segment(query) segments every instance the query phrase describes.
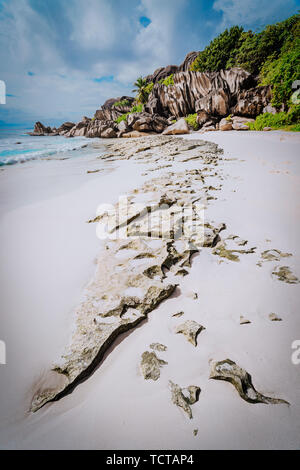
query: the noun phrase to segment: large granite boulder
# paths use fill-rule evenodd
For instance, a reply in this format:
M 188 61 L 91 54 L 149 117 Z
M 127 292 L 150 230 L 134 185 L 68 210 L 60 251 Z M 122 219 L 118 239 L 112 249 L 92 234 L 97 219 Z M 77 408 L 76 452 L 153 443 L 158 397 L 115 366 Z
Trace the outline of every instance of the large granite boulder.
M 127 119 L 128 126 L 132 126 L 133 130 L 144 132 L 152 132 L 161 133 L 168 125 L 167 119 L 163 117 L 156 114 L 151 114 L 145 112 L 141 113 L 134 113 L 129 115 Z
M 90 138 L 101 137 L 107 138 L 108 137 L 117 137 L 118 127 L 115 121 L 93 119 L 87 127 L 85 136 Z
M 185 72 L 190 70 L 190 67 L 192 63 L 196 58 L 198 56 L 199 52 L 193 52 L 195 51 L 188 53 L 186 57 L 183 62 L 179 66 L 175 65 L 169 65 L 165 67 L 161 67 L 155 70 L 153 74 L 146 76 L 145 78 L 148 83 L 153 82 L 154 84 L 168 77 L 169 75 L 180 72 Z
M 238 114 L 244 116 L 250 116 L 254 117 L 264 112 L 264 109 L 268 107 L 272 97 L 271 92 L 271 87 L 267 86 L 260 86 L 262 87 L 257 87 L 246 90 L 241 91 L 238 93 L 236 106 L 234 106 L 232 110 L 234 114 Z
M 31 133 L 29 133 L 29 135 L 34 136 L 41 136 L 48 135 L 52 133 L 52 131 L 51 127 L 47 127 L 45 126 L 40 122 L 36 122 L 34 127 L 34 131 Z
M 71 130 L 76 124 L 72 122 L 64 122 L 57 130 L 57 131 L 59 134 L 60 135 L 65 135 L 71 131 Z
M 163 133 L 165 135 L 172 135 L 189 134 L 189 128 L 187 122 L 182 118 L 172 125 L 166 128 Z
M 232 107 L 236 105 L 238 94 L 243 90 L 248 89 L 250 85 L 254 83 L 254 79 L 248 71 L 237 68 L 226 70 L 222 70 L 218 72 L 209 72 L 205 73 L 195 72 L 179 72 L 173 75 L 174 85 L 167 86 L 160 84 L 155 84 L 145 107 L 145 111 L 154 114 L 154 113 L 168 117 L 173 114 L 176 118 L 197 112 L 204 111 L 211 115 L 220 116 L 225 116 L 229 114 Z
M 120 116 L 130 111 L 133 105 L 134 101 L 134 97 L 125 96 L 120 97 L 108 99 L 95 114 L 95 119 L 103 121 L 108 120 L 114 121 Z
M 71 128 L 68 132 L 64 132 L 64 134 L 67 138 L 68 137 L 85 136 L 86 134 L 88 125 L 91 123 L 91 119 L 89 118 L 84 116 L 82 119 L 83 120 L 79 122 Z
M 223 118 L 219 123 L 219 130 L 224 131 L 228 131 L 233 129 L 232 125 L 232 121 L 225 118 Z

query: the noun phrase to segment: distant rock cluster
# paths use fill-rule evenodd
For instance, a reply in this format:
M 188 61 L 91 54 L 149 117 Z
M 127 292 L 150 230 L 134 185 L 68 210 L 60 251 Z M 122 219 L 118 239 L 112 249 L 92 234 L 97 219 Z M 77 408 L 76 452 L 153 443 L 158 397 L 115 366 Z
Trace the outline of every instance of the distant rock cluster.
M 271 103 L 272 94 L 270 86 L 257 86 L 257 77 L 240 68 L 234 68 L 212 72 L 198 72 L 190 71 L 190 66 L 197 56 L 198 52 L 190 52 L 181 65 L 169 65 L 158 69 L 151 75 L 144 78 L 147 83 L 153 83 L 153 87 L 143 108 L 143 112 L 131 112 L 136 100 L 132 97 L 126 96 L 108 99 L 95 113 L 93 118 L 84 117 L 79 123 L 66 122 L 58 128 L 45 127 L 41 122 L 36 122 L 32 136 L 43 136 L 62 135 L 66 137 L 85 136 L 91 138 L 98 137 L 105 138 L 128 137 L 137 137 L 148 133 L 170 133 L 167 129 L 177 121 L 191 114 L 197 114 L 197 124 L 202 131 L 221 130 L 249 130 L 247 123 L 263 112 L 276 112 Z M 161 82 L 172 74 L 174 84 L 167 86 Z M 177 134 L 189 132 L 191 128 L 178 130 Z M 120 122 L 119 117 L 125 117 Z M 224 118 L 230 118 L 225 123 Z

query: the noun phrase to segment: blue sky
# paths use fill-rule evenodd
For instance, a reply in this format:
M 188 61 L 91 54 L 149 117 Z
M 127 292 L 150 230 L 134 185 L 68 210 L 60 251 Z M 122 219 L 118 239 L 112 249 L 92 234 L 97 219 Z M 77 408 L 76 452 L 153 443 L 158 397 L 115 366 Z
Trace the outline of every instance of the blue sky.
M 138 76 L 148 74 L 161 66 L 181 63 L 188 52 L 203 49 L 213 38 L 227 27 L 238 24 L 248 29 L 258 30 L 267 24 L 285 19 L 299 9 L 300 0 L 67 0 L 0 0 L 0 79 L 6 81 L 7 93 L 7 105 L 0 105 L 0 121 L 12 123 L 32 123 L 36 120 L 51 124 L 68 120 L 79 121 L 83 115 L 92 116 L 106 99 L 131 93 L 133 83 Z

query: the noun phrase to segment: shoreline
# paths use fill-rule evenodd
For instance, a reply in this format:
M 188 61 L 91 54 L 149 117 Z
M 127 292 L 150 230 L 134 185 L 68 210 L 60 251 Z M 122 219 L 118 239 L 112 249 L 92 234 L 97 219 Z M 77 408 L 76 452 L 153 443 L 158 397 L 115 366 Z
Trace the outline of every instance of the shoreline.
M 147 322 L 114 345 L 99 369 L 70 395 L 20 422 L 20 428 L 11 426 L 4 433 L 3 445 L 7 447 L 7 438 L 18 448 L 43 447 L 43 439 L 35 429 L 37 425 L 42 428 L 50 447 L 68 448 L 77 446 L 71 439 L 72 429 L 78 429 L 81 448 L 152 448 L 213 448 L 216 430 L 220 433 L 214 447 L 231 448 L 256 447 L 267 448 L 297 448 L 298 430 L 296 415 L 299 411 L 299 381 L 296 368 L 290 361 L 292 336 L 299 326 L 296 316 L 298 286 L 291 286 L 271 279 L 268 262 L 259 268 L 245 255 L 233 266 L 231 261 L 225 260 L 218 265 L 217 257 L 202 253 L 194 259 L 189 275 L 180 279 L 180 294 L 164 301 L 149 317 Z M 19 303 L 6 305 L 5 311 L 15 312 L 8 329 L 11 343 L 17 330 L 30 336 L 22 344 L 25 350 L 33 342 L 35 347 L 21 368 L 30 368 L 37 350 L 42 357 L 35 359 L 35 379 L 64 348 L 74 308 L 84 285 L 88 282 L 95 268 L 92 261 L 97 254 L 94 227 L 82 223 L 92 217 L 97 205 L 105 200 L 105 191 L 110 192 L 110 202 L 114 203 L 120 193 L 140 186 L 148 179 L 171 170 L 167 168 L 152 172 L 147 159 L 142 163 L 128 160 L 107 163 L 112 167 L 110 172 L 86 174 L 100 163 L 105 166 L 107 162 L 92 159 L 88 161 L 41 162 L 59 173 L 59 165 L 76 174 L 76 180 L 68 194 L 46 196 L 43 201 L 18 206 L 3 218 L 2 250 L 5 263 L 12 270 L 2 274 L 3 285 L 8 292 L 12 283 L 20 294 Z M 196 138 L 215 142 L 225 148 L 221 196 L 209 206 L 210 215 L 215 221 L 227 223 L 227 234 L 236 233 L 261 251 L 273 248 L 294 254 L 287 262 L 295 274 L 299 268 L 299 228 L 292 225 L 300 209 L 293 204 L 299 194 L 299 167 L 296 150 L 297 140 L 265 132 L 258 136 L 251 149 L 252 133 L 213 132 L 204 134 L 194 133 L 184 137 L 189 141 Z M 250 372 L 257 389 L 287 399 L 291 404 L 292 414 L 279 405 L 250 405 L 242 401 L 231 385 L 207 380 L 209 359 L 224 359 L 226 354 Z M 157 383 L 145 382 L 139 370 L 140 355 L 153 340 L 172 345 L 164 357 L 170 363 L 165 366 Z M 195 414 L 192 424 L 171 402 L 167 382 L 170 377 L 182 385 L 198 384 L 202 389 L 199 400 L 192 408 Z M 174 335 L 170 313 L 186 309 L 186 315 L 205 323 L 206 331 L 199 336 L 198 347 L 194 349 L 179 335 Z M 33 256 L 43 256 L 56 227 L 60 227 L 61 244 L 52 246 L 53 265 L 50 271 L 52 283 L 45 279 L 38 284 L 39 277 L 49 274 L 50 254 L 33 266 L 34 278 L 22 287 Z M 8 406 L 7 419 L 11 420 L 17 410 L 20 419 L 25 387 L 29 391 L 34 377 L 23 377 L 15 392 L 16 396 L 2 399 Z M 38 311 L 52 292 L 58 292 L 63 285 L 69 301 L 54 304 L 39 318 Z M 250 443 L 246 436 L 255 430 L 258 416 L 266 429 L 272 429 L 272 436 L 258 435 Z M 67 268 L 55 282 L 57 259 L 63 255 L 62 262 Z M 283 322 L 268 322 L 268 314 L 276 309 Z M 241 312 L 251 318 L 251 325 L 238 325 Z M 63 441 L 53 430 L 62 425 L 68 431 Z M 40 291 L 41 299 L 28 305 L 29 296 L 34 297 Z M 232 282 L 236 284 L 236 297 L 233 305 L 231 296 Z M 50 322 L 52 308 L 63 313 Z M 45 243 L 37 250 L 33 246 L 41 237 Z M 199 164 L 196 160 L 183 164 L 190 168 Z M 7 382 L 11 383 L 12 375 L 7 365 Z M 22 297 L 22 290 L 29 287 L 28 298 Z M 222 434 L 231 423 L 233 433 Z M 172 359 L 172 347 L 181 354 Z M 192 292 L 198 292 L 197 302 L 190 297 Z M 31 333 L 32 326 L 39 332 L 39 338 Z M 123 395 L 118 394 L 118 383 L 122 383 Z M 198 436 L 194 438 L 192 430 L 199 426 Z M 246 282 L 251 282 L 251 292 L 245 290 Z M 33 181 L 39 172 L 37 168 L 30 177 Z M 50 216 L 51 224 L 40 229 Z M 13 365 L 19 364 L 20 358 L 16 354 Z M 54 334 L 57 338 L 55 347 L 51 346 Z M 85 274 L 73 275 L 76 270 L 83 270 Z M 74 232 L 72 245 L 65 249 Z M 22 311 L 23 323 L 19 319 L 18 311 Z M 64 219 L 69 207 L 68 224 Z M 37 237 L 31 240 L 33 227 Z M 61 211 L 58 218 L 55 213 L 59 206 Z M 126 145 L 122 138 L 115 143 Z M 101 416 L 105 426 L 96 420 Z M 90 246 L 83 254 L 82 246 Z M 218 418 L 221 414 L 224 418 L 221 424 Z M 256 351 L 250 346 L 255 341 Z M 85 427 L 90 430 L 85 438 Z M 73 254 L 81 252 L 80 259 Z M 245 311 L 247 303 L 253 305 Z M 158 437 L 156 428 L 162 429 Z M 213 294 L 219 292 L 220 300 Z M 43 179 L 48 178 L 44 169 Z M 45 211 L 49 216 L 40 217 Z M 160 436 L 166 436 L 162 444 Z M 95 203 L 96 193 L 100 199 Z M 9 408 L 14 399 L 13 410 Z M 285 434 L 285 443 L 280 439 Z

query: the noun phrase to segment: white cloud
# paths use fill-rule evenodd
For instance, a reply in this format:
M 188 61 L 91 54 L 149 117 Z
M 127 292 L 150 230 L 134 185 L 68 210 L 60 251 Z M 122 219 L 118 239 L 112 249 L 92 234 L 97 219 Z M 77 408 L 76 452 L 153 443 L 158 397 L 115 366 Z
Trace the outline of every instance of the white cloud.
M 254 24 L 258 26 L 263 26 L 268 23 L 279 21 L 282 19 L 283 11 L 287 17 L 295 12 L 296 8 L 295 0 L 242 0 L 215 0 L 213 6 L 214 10 L 218 11 L 223 13 L 223 19 L 219 28 L 221 30 L 228 26 L 237 25 L 243 25 L 248 27 Z

